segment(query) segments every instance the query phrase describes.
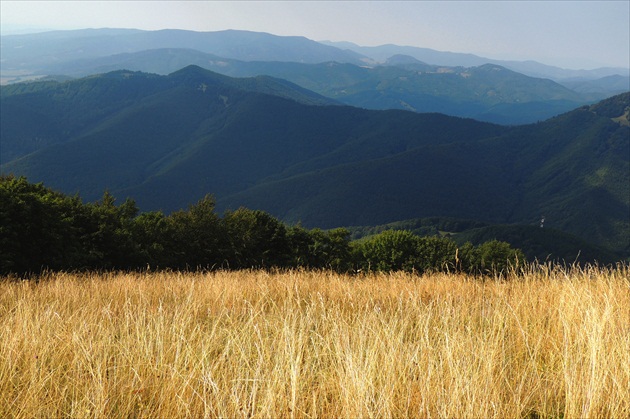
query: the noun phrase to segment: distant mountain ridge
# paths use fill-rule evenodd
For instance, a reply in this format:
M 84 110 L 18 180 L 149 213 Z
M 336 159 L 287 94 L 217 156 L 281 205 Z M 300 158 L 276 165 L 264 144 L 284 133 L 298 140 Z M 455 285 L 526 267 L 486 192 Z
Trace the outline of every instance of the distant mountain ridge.
M 288 80 L 305 88 L 346 104 L 371 109 L 402 109 L 420 112 L 439 112 L 455 116 L 469 117 L 490 122 L 515 125 L 543 120 L 606 96 L 605 91 L 594 94 L 579 94 L 547 79 L 537 79 L 517 73 L 496 65 L 487 64 L 472 68 L 436 66 L 422 63 L 409 56 L 393 56 L 384 66 L 368 67 L 345 63 L 329 62 L 314 64 L 266 61 L 243 61 L 224 58 L 194 50 L 169 48 L 114 55 L 95 59 L 86 59 L 58 65 L 50 69 L 56 74 L 84 75 L 122 69 L 167 74 L 178 70 L 186 64 L 194 64 L 219 73 L 235 77 L 248 77 L 264 74 Z
M 133 196 L 143 210 L 161 209 L 169 211 L 188 206 L 208 193 L 214 193 L 220 210 L 242 206 L 264 210 L 288 222 L 323 228 L 353 225 L 376 225 L 400 220 L 435 216 L 474 219 L 495 224 L 532 224 L 544 215 L 548 226 L 575 235 L 595 244 L 630 254 L 629 186 L 630 127 L 625 124 L 630 106 L 630 92 L 590 106 L 584 106 L 544 122 L 512 128 L 433 113 L 423 114 L 397 110 L 373 111 L 346 106 L 312 105 L 317 95 L 305 93 L 302 88 L 272 79 L 234 79 L 192 66 L 166 76 L 121 71 L 60 83 L 52 82 L 9 85 L 0 89 L 2 172 L 23 175 L 68 193 L 80 192 L 86 200 L 98 199 L 105 188 L 120 197 Z
M 630 76 L 630 68 L 603 68 L 592 70 L 568 70 L 531 61 L 518 61 L 496 60 L 465 53 L 457 53 L 438 51 L 427 48 L 394 45 L 390 44 L 373 47 L 364 47 L 348 42 L 315 41 L 296 36 L 278 36 L 266 33 L 237 30 L 202 32 L 169 29 L 153 31 L 145 31 L 134 29 L 111 29 L 107 28 L 48 32 L 18 35 L 2 35 L 1 39 L 3 55 L 2 67 L 5 74 L 24 69 L 41 75 L 49 65 L 84 58 L 94 58 L 161 48 L 177 48 L 192 49 L 226 58 L 248 61 L 284 61 L 308 63 L 318 63 L 331 61 L 371 66 L 386 62 L 391 56 L 406 55 L 431 65 L 473 67 L 485 64 L 496 64 L 533 77 L 551 78 L 555 80 L 572 79 L 596 79 L 617 74 L 626 77 Z
M 372 109 L 403 109 L 418 112 L 437 112 L 502 124 L 513 125 L 540 121 L 578 107 L 630 90 L 630 69 L 603 69 L 584 71 L 565 70 L 537 63 L 493 60 L 469 54 L 450 53 L 421 48 L 390 45 L 375 47 L 362 47 L 349 43 L 319 43 L 303 37 L 271 35 L 267 33 L 233 30 L 206 32 L 175 30 L 144 31 L 135 29 L 85 29 L 70 31 L 58 31 L 0 37 L 2 55 L 0 84 L 38 79 L 59 80 L 118 70 L 132 70 L 167 75 L 189 65 L 197 65 L 232 77 L 270 76 L 286 79 L 302 87 L 346 104 Z M 510 74 L 509 80 L 486 73 L 483 80 L 477 78 L 482 68 L 508 69 L 500 75 Z M 547 78 L 559 81 L 563 85 L 551 83 Z
M 574 70 L 561 68 L 544 64 L 531 60 L 524 61 L 504 60 L 499 60 L 482 57 L 468 53 L 459 53 L 440 51 L 426 48 L 388 44 L 374 47 L 368 47 L 360 46 L 350 42 L 319 41 L 323 44 L 354 51 L 373 59 L 378 63 L 386 62 L 391 57 L 397 55 L 404 55 L 412 57 L 422 62 L 434 65 L 472 67 L 487 64 L 499 65 L 532 77 L 549 78 L 558 81 L 568 79 L 597 79 L 613 75 L 630 76 L 630 68 L 620 68 L 604 67 L 591 70 Z
M 49 65 L 86 58 L 95 58 L 124 53 L 130 53 L 159 48 L 184 48 L 217 55 L 222 57 L 250 61 L 255 60 L 300 62 L 313 63 L 331 61 L 359 63 L 366 58 L 352 51 L 346 51 L 310 40 L 304 37 L 271 35 L 267 33 L 233 30 L 210 32 L 200 32 L 181 30 L 171 30 L 145 31 L 133 29 L 86 29 L 82 30 L 47 32 L 34 34 L 2 36 L 2 72 L 10 72 L 24 69 L 45 74 Z

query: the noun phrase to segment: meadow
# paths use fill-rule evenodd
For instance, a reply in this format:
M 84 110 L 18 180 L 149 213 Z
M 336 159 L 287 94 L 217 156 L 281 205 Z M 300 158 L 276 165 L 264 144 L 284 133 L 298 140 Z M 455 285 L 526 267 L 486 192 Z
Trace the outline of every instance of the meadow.
M 347 275 L 324 271 L 250 271 L 183 273 L 178 272 L 45 274 L 36 281 L 7 277 L 0 279 L 0 418 L 213 417 L 246 418 L 385 417 L 630 418 L 630 270 L 626 264 L 615 267 L 555 268 L 546 265 L 528 267 L 521 275 L 504 278 L 477 278 L 459 274 L 414 275 L 407 273 Z

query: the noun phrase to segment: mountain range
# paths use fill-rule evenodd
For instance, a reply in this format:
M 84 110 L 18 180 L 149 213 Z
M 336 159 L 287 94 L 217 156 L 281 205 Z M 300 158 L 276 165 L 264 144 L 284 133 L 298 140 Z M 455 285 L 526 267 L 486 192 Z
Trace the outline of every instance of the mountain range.
M 502 124 L 512 125 L 540 121 L 586 104 L 630 90 L 630 75 L 628 69 L 565 70 L 533 62 L 498 61 L 472 55 L 436 51 L 424 48 L 385 45 L 378 47 L 362 47 L 349 43 L 316 42 L 302 37 L 285 37 L 262 33 L 243 31 L 198 32 L 177 30 L 143 31 L 132 29 L 87 29 L 1 37 L 3 83 L 47 77 L 59 80 L 124 69 L 166 75 L 192 64 L 233 77 L 248 77 L 266 75 L 282 78 L 344 104 L 371 109 L 404 109 L 419 112 L 437 112 Z
M 95 59 L 89 59 L 53 66 L 50 70 L 57 74 L 79 76 L 106 72 L 122 68 L 165 75 L 178 70 L 188 64 L 194 64 L 216 72 L 234 77 L 250 77 L 264 74 L 284 79 L 345 104 L 370 109 L 404 109 L 419 112 L 436 112 L 504 124 L 518 124 L 539 121 L 607 96 L 610 92 L 586 88 L 580 93 L 547 79 L 529 77 L 496 65 L 488 64 L 472 68 L 458 67 L 443 67 L 427 64 L 401 56 L 393 56 L 383 65 L 368 67 L 346 63 L 328 62 L 315 64 L 269 61 L 243 61 L 224 58 L 189 49 L 157 49 L 121 54 Z M 608 88 L 623 93 L 619 86 L 608 83 Z M 598 86 L 597 81 L 591 81 L 591 86 Z
M 495 60 L 470 54 L 439 51 L 426 48 L 392 45 L 383 45 L 375 47 L 364 47 L 348 42 L 313 41 L 304 37 L 290 36 L 278 36 L 266 33 L 236 30 L 205 32 L 174 30 L 145 31 L 134 29 L 84 29 L 78 30 L 45 32 L 41 33 L 1 36 L 3 71 L 11 72 L 27 70 L 41 75 L 49 65 L 87 58 L 94 58 L 161 48 L 191 49 L 231 59 L 246 61 L 277 61 L 311 63 L 319 63 L 331 61 L 364 65 L 372 65 L 384 62 L 394 55 L 406 55 L 433 65 L 471 67 L 490 63 L 502 66 L 527 75 L 557 80 L 566 79 L 596 79 L 617 74 L 626 77 L 630 75 L 630 68 L 603 68 L 592 70 L 567 70 L 531 61 L 513 61 Z
M 64 82 L 21 83 L 1 87 L 1 172 L 21 175 L 68 193 L 78 192 L 86 200 L 98 199 L 106 188 L 118 197 L 132 196 L 143 210 L 171 211 L 187 206 L 209 193 L 215 194 L 218 210 L 245 207 L 264 210 L 287 222 L 322 228 L 357 225 L 376 225 L 409 219 L 438 216 L 477 220 L 489 224 L 536 225 L 544 215 L 545 227 L 570 234 L 626 257 L 630 254 L 630 128 L 628 124 L 630 92 L 578 108 L 542 122 L 512 127 L 434 113 L 420 113 L 401 110 L 370 110 L 346 106 L 290 82 L 271 77 L 233 78 L 191 65 L 166 76 L 121 70 Z M 495 72 L 493 65 L 480 70 Z
M 495 64 L 534 77 L 548 78 L 556 81 L 597 79 L 613 75 L 630 76 L 630 69 L 605 67 L 591 70 L 577 70 L 565 69 L 540 63 L 532 60 L 522 61 L 492 59 L 468 53 L 457 53 L 410 46 L 402 46 L 390 44 L 372 47 L 360 46 L 350 42 L 340 42 L 322 41 L 323 44 L 336 47 L 370 57 L 377 62 L 383 62 L 395 55 L 406 55 L 420 61 L 442 66 L 462 66 L 466 67 L 479 66 L 485 64 Z

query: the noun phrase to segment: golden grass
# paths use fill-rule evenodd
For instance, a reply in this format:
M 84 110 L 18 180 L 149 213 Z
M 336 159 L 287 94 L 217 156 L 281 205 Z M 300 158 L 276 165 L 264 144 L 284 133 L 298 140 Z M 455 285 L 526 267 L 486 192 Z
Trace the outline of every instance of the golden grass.
M 509 281 L 478 280 L 456 275 L 415 276 L 400 274 L 353 277 L 324 272 L 226 272 L 197 274 L 161 273 L 52 274 L 40 282 L 0 280 L 0 417 L 36 418 L 73 417 L 231 417 L 565 417 L 630 417 L 630 284 L 628 267 L 555 270 L 542 266 Z

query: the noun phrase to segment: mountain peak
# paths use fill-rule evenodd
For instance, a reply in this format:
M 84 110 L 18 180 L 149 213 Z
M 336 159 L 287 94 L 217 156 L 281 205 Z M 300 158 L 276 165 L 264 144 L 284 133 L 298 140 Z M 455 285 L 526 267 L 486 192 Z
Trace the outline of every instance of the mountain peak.
M 502 71 L 508 71 L 513 72 L 502 66 L 496 64 L 488 63 L 476 67 L 476 69 L 484 71 L 493 71 L 497 72 Z
M 201 67 L 197 65 L 192 64 L 184 67 L 170 74 L 169 73 L 169 77 L 193 76 L 204 76 L 208 77 L 210 76 L 214 76 L 227 79 L 228 77 L 219 74 L 210 70 Z
M 197 88 L 202 85 L 205 92 L 206 84 L 226 86 L 230 88 L 250 92 L 264 94 L 281 97 L 306 104 L 315 105 L 333 105 L 338 103 L 332 99 L 327 98 L 316 93 L 308 90 L 288 81 L 268 76 L 262 76 L 242 78 L 234 78 L 217 73 L 203 68 L 196 65 L 189 65 L 167 76 L 171 79 L 193 84 Z

